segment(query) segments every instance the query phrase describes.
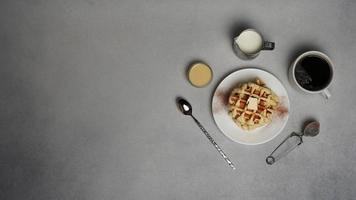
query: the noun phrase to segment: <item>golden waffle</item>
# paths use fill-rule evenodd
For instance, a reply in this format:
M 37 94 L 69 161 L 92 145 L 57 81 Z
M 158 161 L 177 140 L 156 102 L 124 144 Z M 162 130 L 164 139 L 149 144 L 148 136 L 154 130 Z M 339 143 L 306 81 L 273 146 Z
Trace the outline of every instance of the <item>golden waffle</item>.
M 263 126 L 271 122 L 272 115 L 278 105 L 279 101 L 278 96 L 270 89 L 266 87 L 261 81 L 257 79 L 256 83 L 250 82 L 242 84 L 240 87 L 233 89 L 230 95 L 228 103 L 229 114 L 238 126 L 245 130 L 252 130 L 258 127 Z M 250 102 L 252 104 L 249 106 Z

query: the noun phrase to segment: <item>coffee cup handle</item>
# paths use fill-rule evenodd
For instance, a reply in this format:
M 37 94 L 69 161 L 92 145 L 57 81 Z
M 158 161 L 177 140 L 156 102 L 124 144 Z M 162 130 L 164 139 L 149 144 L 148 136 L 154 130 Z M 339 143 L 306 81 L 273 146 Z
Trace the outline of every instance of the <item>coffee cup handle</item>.
M 274 42 L 264 41 L 262 48 L 262 50 L 273 50 L 275 46 L 275 43 Z
M 331 94 L 329 90 L 328 89 L 324 89 L 321 94 L 325 97 L 323 98 L 329 99 L 331 96 Z

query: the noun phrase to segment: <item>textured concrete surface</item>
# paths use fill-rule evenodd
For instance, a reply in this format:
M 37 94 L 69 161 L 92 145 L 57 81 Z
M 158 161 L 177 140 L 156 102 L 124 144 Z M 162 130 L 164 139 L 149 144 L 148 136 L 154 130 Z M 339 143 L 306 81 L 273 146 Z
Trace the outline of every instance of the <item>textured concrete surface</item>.
M 268 200 L 283 199 L 356 199 L 356 108 L 355 104 L 356 68 L 356 2 L 351 0 L 251 1 L 226 0 L 167 1 L 153 0 L 0 0 L 0 199 L 8 200 L 17 199 L 38 200 L 61 199 L 86 199 L 90 200 L 109 199 L 150 199 L 154 200 L 181 199 L 264 199 Z M 218 82 L 229 72 L 247 66 L 259 67 L 274 73 L 285 85 L 291 99 L 291 111 L 288 123 L 283 132 L 271 142 L 257 146 L 246 146 L 237 144 L 227 139 L 215 126 L 210 111 L 211 95 Z M 292 89 L 287 80 L 287 68 L 297 53 L 310 49 L 321 50 L 329 55 L 335 64 L 335 79 L 330 89 L 333 95 L 328 102 L 319 95 L 307 95 Z M 272 52 L 264 52 L 253 61 L 240 61 L 231 50 L 232 37 L 242 27 L 252 27 L 260 30 L 267 39 L 276 42 L 276 49 Z M 299 130 L 304 121 L 310 118 L 318 119 L 323 129 L 317 138 L 307 138 L 302 146 L 273 166 L 266 166 L 265 158 L 281 140 L 294 130 Z M 185 96 L 192 104 L 197 117 L 237 165 L 237 171 L 231 171 L 192 120 L 178 113 L 174 102 L 177 95 Z M 194 60 L 201 60 L 210 64 L 214 72 L 214 79 L 208 87 L 201 89 L 193 88 L 184 77 L 186 66 Z

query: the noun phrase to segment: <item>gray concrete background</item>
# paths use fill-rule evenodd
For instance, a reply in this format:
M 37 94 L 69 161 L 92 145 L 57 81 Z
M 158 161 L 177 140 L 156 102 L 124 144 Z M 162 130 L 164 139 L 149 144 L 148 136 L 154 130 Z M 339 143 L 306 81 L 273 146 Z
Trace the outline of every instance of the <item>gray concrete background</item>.
M 305 0 L 295 1 L 274 0 L 270 1 L 206 0 L 189 1 L 87 0 L 0 0 L 0 199 L 34 199 L 39 200 L 62 199 L 129 199 L 225 199 L 356 199 L 356 108 L 355 104 L 356 68 L 356 1 Z M 258 146 L 245 146 L 230 141 L 217 129 L 210 112 L 211 95 L 218 82 L 229 72 L 247 66 L 255 66 L 272 72 L 284 83 L 291 99 L 291 111 L 288 123 L 284 131 L 272 141 Z M 321 50 L 329 55 L 335 64 L 335 79 L 331 87 L 332 98 L 327 102 L 319 95 L 307 95 L 292 89 L 287 80 L 287 68 L 297 53 L 309 49 Z M 272 52 L 264 52 L 257 59 L 250 61 L 239 60 L 231 51 L 231 39 L 238 29 L 244 26 L 253 27 L 261 31 L 266 38 L 276 42 L 276 49 Z M 307 138 L 302 146 L 273 166 L 266 166 L 265 158 L 284 137 L 294 130 L 299 130 L 303 122 L 310 118 L 319 119 L 322 127 L 321 134 L 315 138 Z M 232 172 L 191 119 L 185 117 L 177 111 L 174 100 L 179 95 L 186 97 L 192 104 L 197 117 L 236 164 L 238 169 Z M 211 65 L 214 72 L 214 79 L 208 87 L 201 89 L 194 88 L 186 80 L 184 75 L 187 65 L 194 60 L 202 60 Z

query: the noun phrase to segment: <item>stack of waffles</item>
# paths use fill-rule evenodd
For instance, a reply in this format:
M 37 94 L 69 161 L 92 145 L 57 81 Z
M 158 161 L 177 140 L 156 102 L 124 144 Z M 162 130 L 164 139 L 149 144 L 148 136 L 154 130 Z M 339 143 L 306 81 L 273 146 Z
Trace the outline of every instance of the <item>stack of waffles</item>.
M 229 114 L 238 126 L 245 130 L 252 130 L 270 123 L 272 119 L 272 116 L 276 109 L 279 103 L 278 97 L 271 89 L 267 88 L 263 82 L 257 79 L 255 83 L 251 82 L 245 83 L 234 89 L 232 91 L 229 97 L 228 106 Z

